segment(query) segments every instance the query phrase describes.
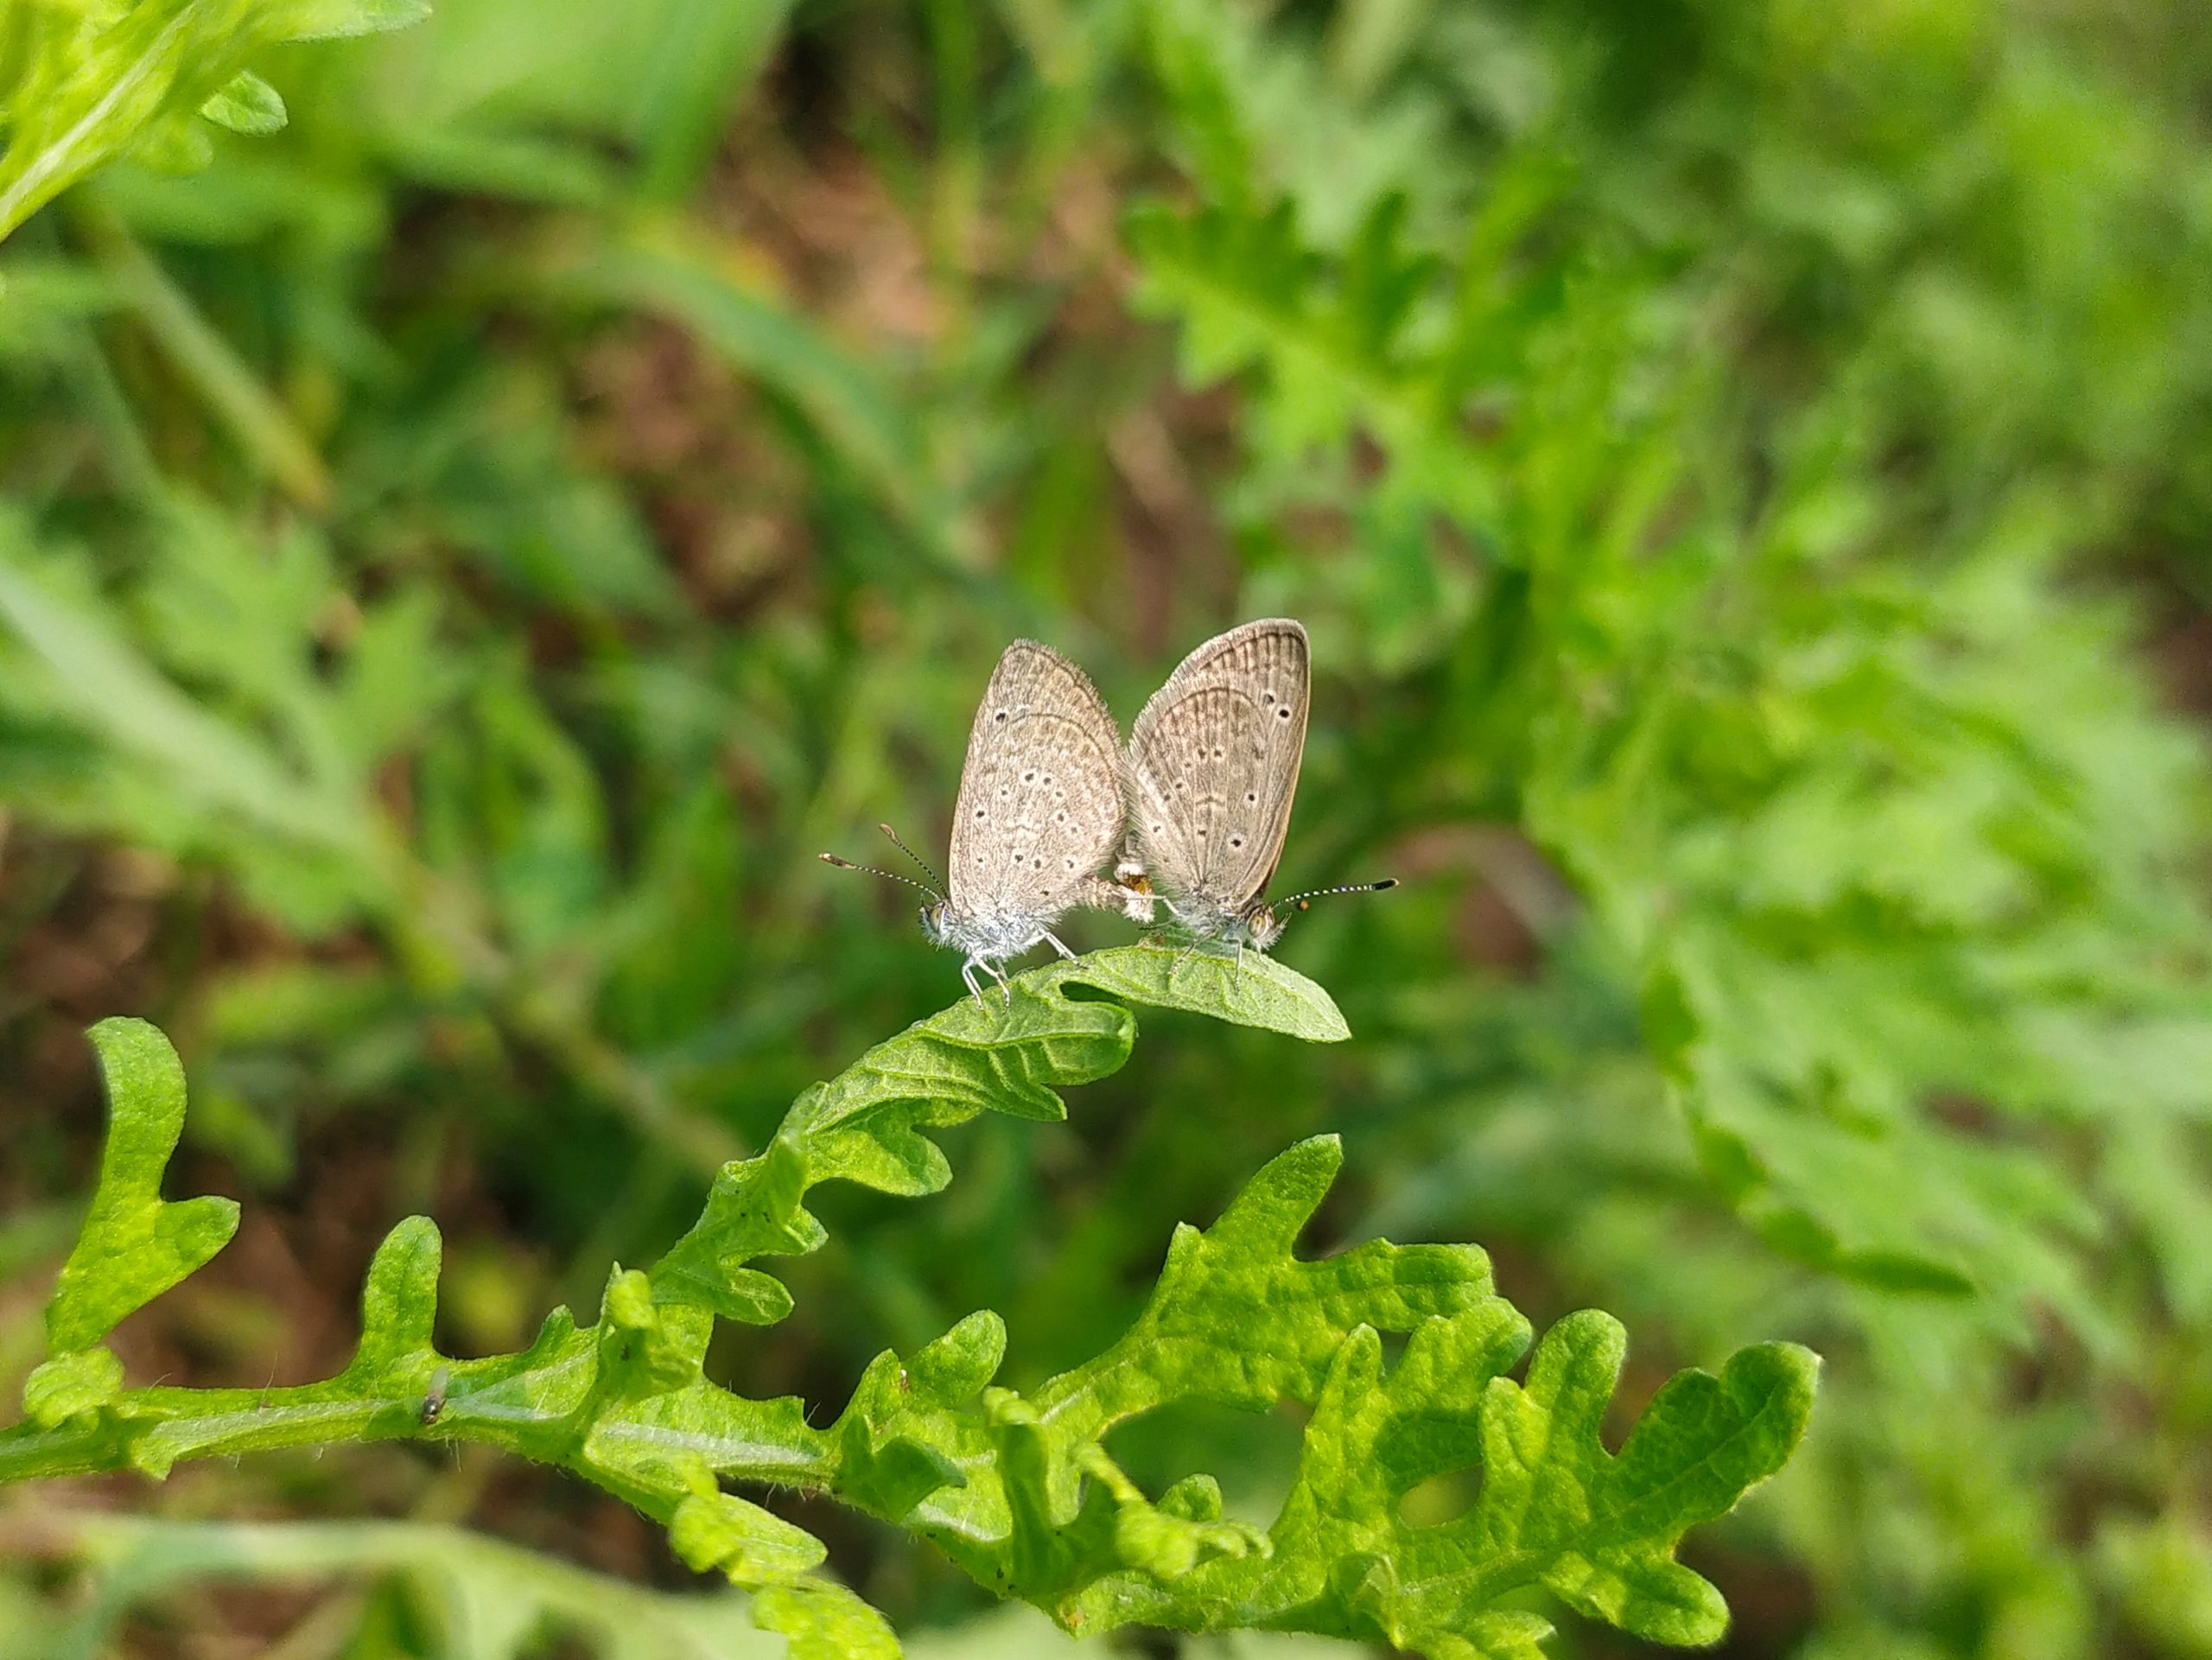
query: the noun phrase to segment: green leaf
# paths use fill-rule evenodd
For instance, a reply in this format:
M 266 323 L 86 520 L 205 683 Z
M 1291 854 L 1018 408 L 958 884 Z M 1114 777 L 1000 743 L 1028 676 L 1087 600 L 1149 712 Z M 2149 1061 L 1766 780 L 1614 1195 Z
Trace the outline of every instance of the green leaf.
M 804 1654 L 894 1656 L 895 1640 L 875 1611 L 819 1574 L 823 1543 L 725 1486 L 743 1480 L 816 1490 L 933 1540 L 984 1587 L 1043 1606 L 1071 1630 L 1137 1622 L 1198 1631 L 1260 1627 L 1382 1639 L 1437 1657 L 1533 1654 L 1544 1623 L 1507 1599 L 1541 1586 L 1586 1614 L 1662 1642 L 1711 1642 L 1726 1622 L 1717 1592 L 1672 1559 L 1685 1530 L 1721 1514 L 1789 1454 L 1810 1411 L 1815 1362 L 1787 1345 L 1742 1351 L 1717 1377 L 1687 1372 L 1661 1390 L 1617 1458 L 1598 1439 L 1625 1349 L 1620 1327 L 1604 1314 L 1570 1316 L 1539 1347 L 1524 1385 L 1504 1377 L 1529 1347 L 1529 1324 L 1493 1291 L 1487 1257 L 1475 1247 L 1366 1243 L 1308 1261 L 1296 1249 L 1342 1165 L 1336 1139 L 1317 1136 L 1272 1160 L 1209 1229 L 1177 1228 L 1158 1284 L 1133 1326 L 1105 1352 L 1022 1395 L 992 1384 L 1007 1344 L 999 1317 L 979 1311 L 908 1358 L 878 1355 L 829 1429 L 812 1429 L 798 1399 L 752 1401 L 709 1382 L 702 1368 L 718 1308 L 742 1305 L 747 1255 L 812 1249 L 822 1230 L 800 1203 L 811 1182 L 842 1176 L 904 1193 L 945 1178 L 942 1153 L 920 1133 L 994 1110 L 1042 1119 L 1063 1111 L 1056 1090 L 1121 1065 L 1135 1025 L 1120 1004 L 1068 998 L 1070 983 L 1329 1037 L 1343 1028 L 1326 995 L 1277 964 L 1211 961 L 1192 975 L 1172 951 L 1138 946 L 1020 976 L 1008 999 L 963 999 L 802 1094 L 765 1154 L 724 1169 L 700 1224 L 652 1273 L 615 1268 L 592 1328 L 556 1309 L 522 1353 L 448 1361 L 435 1352 L 439 1235 L 427 1218 L 403 1221 L 379 1247 L 364 1287 L 359 1348 L 337 1377 L 283 1390 L 124 1389 L 105 1350 L 84 1352 L 34 1374 L 31 1421 L 0 1434 L 0 1476 L 129 1466 L 158 1478 L 180 1458 L 393 1435 L 475 1440 L 576 1471 L 664 1523 L 685 1561 L 758 1590 L 753 1616 Z M 130 1296 L 114 1296 L 72 1256 L 56 1327 L 87 1339 L 213 1250 L 162 1255 L 162 1205 L 153 1191 L 181 1123 L 183 1080 L 167 1044 L 142 1022 L 114 1021 L 98 1034 L 117 1102 L 115 1132 L 86 1236 L 121 1264 Z M 1269 1528 L 1224 1519 L 1217 1480 L 1202 1471 L 1148 1496 L 1103 1444 L 1118 1425 L 1185 1401 L 1263 1412 L 1293 1402 L 1306 1411 L 1295 1485 Z M 1399 1511 L 1412 1487 L 1480 1466 L 1483 1498 L 1457 1522 L 1416 1528 Z M 1402 1358 L 1384 1368 L 1382 1332 L 1404 1336 Z
M 1341 1345 L 1308 1422 L 1297 1483 L 1273 1530 L 1268 1559 L 1200 1567 L 1186 1593 L 1120 1579 L 1102 1583 L 1080 1605 L 1085 1620 L 1183 1621 L 1182 1603 L 1234 1608 L 1224 1624 L 1276 1624 L 1294 1614 L 1300 1628 L 1367 1634 L 1423 1654 L 1531 1653 L 1545 1625 L 1525 1612 L 1493 1607 L 1498 1598 L 1539 1583 L 1582 1613 L 1650 1640 L 1684 1645 L 1718 1641 L 1727 1620 L 1718 1591 L 1671 1558 L 1686 1529 L 1723 1514 L 1789 1456 L 1809 1417 L 1816 1362 L 1789 1345 L 1740 1351 L 1719 1376 L 1681 1373 L 1655 1398 L 1618 1458 L 1605 1453 L 1597 1432 L 1618 1376 L 1624 1345 L 1618 1326 L 1602 1314 L 1573 1315 L 1554 1328 L 1538 1349 L 1524 1387 L 1497 1375 L 1517 1356 L 1526 1333 L 1513 1318 L 1475 1311 L 1418 1326 L 1396 1366 L 1385 1371 L 1376 1332 L 1357 1330 Z M 1474 1511 L 1454 1522 L 1416 1529 L 1399 1517 L 1398 1500 L 1424 1479 L 1480 1466 L 1484 1494 Z
M 48 1346 L 56 1355 L 91 1348 L 130 1313 L 200 1268 L 228 1242 L 238 1222 L 238 1205 L 231 1199 L 212 1196 L 171 1203 L 160 1198 L 161 1179 L 182 1130 L 186 1080 L 175 1051 L 158 1030 L 143 1021 L 118 1016 L 99 1023 L 90 1034 L 106 1081 L 111 1127 L 90 1211 L 46 1309 Z
M 22 1398 L 24 1411 L 32 1422 L 48 1428 L 57 1427 L 73 1416 L 95 1410 L 113 1400 L 121 1390 L 124 1373 L 119 1358 L 103 1345 L 61 1352 L 35 1369 L 25 1382 Z
M 355 37 L 404 29 L 428 20 L 434 10 L 428 0 L 283 0 L 270 10 L 277 15 L 284 39 L 299 40 Z
M 1129 1001 L 1211 1014 L 1222 1020 L 1317 1042 L 1340 1042 L 1351 1037 L 1350 1028 L 1325 989 L 1266 954 L 1249 951 L 1239 956 L 1168 944 L 1147 944 L 1100 951 L 1056 970 L 1063 981 L 1090 985 Z
M 808 1186 L 837 1178 L 907 1197 L 938 1192 L 950 1179 L 950 1163 L 924 1131 L 962 1123 L 985 1110 L 1047 1122 L 1065 1116 L 1057 1089 L 1107 1075 L 1125 1062 L 1135 1035 L 1135 1020 L 1116 1003 L 1069 999 L 1062 988 L 1077 983 L 1156 1006 L 1185 1009 L 1322 1042 L 1341 1040 L 1349 1031 L 1328 994 L 1303 976 L 1256 951 L 1236 960 L 1154 944 L 1111 949 L 1014 976 L 1006 998 L 967 999 L 871 1050 L 837 1078 L 804 1093 L 763 1156 L 727 1167 L 716 1179 L 704 1216 L 652 1271 L 660 1296 L 688 1298 L 748 1321 L 784 1312 L 744 1265 L 755 1256 L 810 1251 L 822 1237 L 819 1225 L 800 1203 Z
M 908 1383 L 928 1400 L 951 1407 L 976 1397 L 996 1373 L 1004 1356 L 1007 1338 L 1003 1322 L 995 1313 L 985 1309 L 970 1315 L 911 1357 L 905 1369 Z
M 842 1586 L 817 1580 L 774 1586 L 755 1593 L 753 1610 L 754 1620 L 764 1630 L 780 1633 L 790 1640 L 789 1660 L 899 1660 L 900 1647 L 889 1623 L 877 1611 Z
M 410 1217 L 396 1225 L 379 1244 L 366 1275 L 362 1298 L 362 1335 L 348 1371 L 363 1378 L 381 1377 L 431 1352 L 442 1245 L 438 1230 L 428 1218 Z
M 1323 1135 L 1301 1142 L 1269 1161 L 1209 1230 L 1178 1227 L 1158 1284 L 1132 1331 L 1100 1357 L 1040 1386 L 1032 1397 L 1071 1432 L 1094 1438 L 1133 1415 L 1190 1394 L 1221 1403 L 1259 1409 L 1287 1397 L 1310 1402 L 1318 1398 L 1341 1344 L 1360 1326 L 1403 1333 L 1433 1318 L 1470 1314 L 1503 1318 L 1511 1313 L 1492 1293 L 1488 1257 L 1473 1245 L 1396 1245 L 1373 1241 L 1309 1263 L 1294 1255 L 1296 1242 L 1332 1184 L 1344 1156 L 1337 1137 Z M 1268 1332 L 1264 1346 L 1248 1342 L 1250 1332 Z
M 1726 1612 L 1717 1589 L 1671 1560 L 1675 1545 L 1689 1526 L 1725 1515 L 1750 1488 L 1782 1467 L 1810 1417 L 1818 1362 L 1808 1352 L 1790 1345 L 1766 1345 L 1737 1352 L 1717 1377 L 1697 1371 L 1677 1375 L 1653 1398 L 1617 1458 L 1605 1453 L 1599 1434 L 1626 1355 L 1625 1332 L 1610 1316 L 1587 1311 L 1560 1321 L 1540 1345 L 1523 1386 L 1493 1379 L 1482 1402 L 1483 1498 L 1471 1517 L 1440 1530 L 1436 1551 L 1415 1555 L 1419 1568 L 1441 1567 L 1456 1552 L 1465 1563 L 1463 1582 L 1424 1584 L 1417 1594 L 1429 1619 L 1448 1619 L 1480 1570 L 1477 1553 L 1535 1560 L 1542 1583 L 1580 1612 L 1653 1641 L 1690 1646 L 1717 1642 L 1726 1631 Z
M 207 119 L 233 132 L 251 136 L 264 136 L 283 130 L 288 120 L 286 107 L 275 88 L 252 73 L 242 70 L 200 107 L 199 113 Z
M 807 1573 L 823 1560 L 827 1550 L 813 1536 L 731 1494 L 710 1491 L 691 1495 L 680 1504 L 670 1524 L 671 1545 L 686 1563 L 697 1571 L 720 1570 L 734 1584 L 756 1587 L 785 1582 Z
M 694 1272 L 681 1262 L 664 1263 L 655 1269 L 652 1282 L 656 1294 L 664 1299 L 690 1302 L 709 1309 L 722 1319 L 755 1326 L 774 1325 L 788 1316 L 794 1306 L 788 1288 L 771 1275 L 744 1268 L 719 1266 L 711 1273 Z
M 0 88 L 0 122 L 7 138 L 0 155 L 0 239 L 41 206 L 113 158 L 129 152 L 172 167 L 204 165 L 208 154 L 205 136 L 190 124 L 194 111 L 239 132 L 266 133 L 283 125 L 283 105 L 271 88 L 244 72 L 245 60 L 270 44 L 319 35 L 362 34 L 404 26 L 428 16 L 429 7 L 409 0 L 139 0 L 128 6 L 41 6 L 30 11 L 13 35 Z
M 1539 1584 L 1586 1614 L 1660 1642 L 1710 1643 L 1726 1621 L 1717 1592 L 1671 1558 L 1686 1529 L 1724 1513 L 1793 1450 L 1809 1415 L 1816 1362 L 1788 1345 L 1743 1350 L 1717 1377 L 1685 1372 L 1661 1390 L 1617 1458 L 1597 1437 L 1625 1351 L 1619 1326 L 1602 1314 L 1572 1315 L 1540 1345 L 1524 1386 L 1503 1376 L 1528 1349 L 1528 1323 L 1491 1291 L 1486 1260 L 1472 1247 L 1399 1247 L 1376 1242 L 1309 1262 L 1293 1251 L 1341 1162 L 1334 1139 L 1317 1137 L 1273 1161 L 1210 1230 L 1179 1229 L 1160 1283 L 1136 1324 L 1111 1350 L 1023 1396 L 989 1388 L 963 1411 L 950 1390 L 976 1387 L 996 1364 L 995 1328 L 968 1324 L 940 1342 L 973 1358 L 950 1371 L 880 1358 L 833 1433 L 847 1449 L 838 1485 L 849 1492 L 857 1457 L 902 1441 L 942 1452 L 961 1474 L 905 1515 L 985 1586 L 1039 1603 L 1071 1629 L 1093 1632 L 1132 1621 L 1194 1630 L 1262 1626 L 1378 1638 L 1429 1655 L 1534 1654 L 1545 1622 L 1498 1600 Z M 1309 1409 L 1295 1486 L 1266 1532 L 1220 1522 L 1218 1488 L 1202 1474 L 1149 1501 L 1100 1444 L 1115 1425 L 1181 1400 L 1263 1410 L 1291 1400 Z M 1399 1501 L 1426 1479 L 1480 1467 L 1484 1497 L 1469 1515 L 1437 1528 L 1402 1520 Z M 1407 1335 L 1398 1364 L 1384 1369 L 1380 1332 Z
M 1361 626 L 1347 629 L 1383 672 L 1446 661 L 1468 693 L 1399 738 L 1433 753 L 1490 757 L 1469 789 L 1519 799 L 1526 832 L 1578 885 L 1645 1014 L 1645 1034 L 1711 1188 L 1771 1249 L 1885 1294 L 1946 1297 L 2018 1343 L 2045 1308 L 2105 1352 L 2120 1340 L 2099 1282 L 2100 1200 L 2051 1126 L 2202 1116 L 2212 1103 L 2202 1068 L 2176 1065 L 2205 1040 L 2202 902 L 2171 875 L 2194 858 L 2202 754 L 2152 708 L 2126 663 L 2129 624 L 2071 592 L 2061 561 L 2094 537 L 2095 509 L 2025 489 L 1978 506 L 1939 557 L 1874 437 L 1894 417 L 1844 387 L 1749 471 L 1774 474 L 1754 512 L 1737 495 L 1732 407 L 1706 377 L 1694 337 L 1649 337 L 1667 312 L 1636 263 L 1543 249 L 1579 207 L 1566 161 L 1526 146 L 1441 258 L 1422 242 L 1427 175 L 1370 198 L 1341 236 L 1313 231 L 1314 193 L 1266 172 L 1283 154 L 1267 147 L 1249 28 L 1204 0 L 1154 0 L 1141 14 L 1198 173 L 1196 199 L 1138 207 L 1127 222 L 1144 308 L 1174 319 L 1185 379 L 1239 378 L 1254 410 L 1233 512 L 1257 545 L 1301 536 L 1295 516 L 1341 487 L 1357 499 L 1373 586 L 1348 599 Z M 2131 1184 L 2178 1287 L 2193 1280 L 2174 1219 L 2207 1198 L 2193 1160 Z M 1431 527 L 1456 525 L 1484 574 L 1454 591 Z M 1998 1123 L 1963 1128 L 1948 1107 L 1966 1099 Z

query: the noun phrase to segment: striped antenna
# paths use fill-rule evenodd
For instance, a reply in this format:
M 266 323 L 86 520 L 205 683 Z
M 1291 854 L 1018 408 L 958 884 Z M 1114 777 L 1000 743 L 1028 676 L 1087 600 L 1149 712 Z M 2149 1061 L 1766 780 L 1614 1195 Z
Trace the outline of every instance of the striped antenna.
M 859 864 L 827 852 L 817 855 L 820 861 L 836 867 L 872 874 L 918 889 L 939 902 L 944 902 L 944 896 L 936 889 L 905 875 L 878 868 Z
M 940 889 L 944 886 L 934 869 L 909 847 L 901 839 L 887 823 L 880 823 L 878 828 L 897 847 L 909 857 Z
M 1325 887 L 1287 896 L 1276 903 L 1283 906 L 1296 905 L 1301 911 L 1309 908 L 1312 898 L 1337 894 L 1379 892 L 1392 888 L 1398 885 L 1396 878 L 1385 878 L 1373 881 Z

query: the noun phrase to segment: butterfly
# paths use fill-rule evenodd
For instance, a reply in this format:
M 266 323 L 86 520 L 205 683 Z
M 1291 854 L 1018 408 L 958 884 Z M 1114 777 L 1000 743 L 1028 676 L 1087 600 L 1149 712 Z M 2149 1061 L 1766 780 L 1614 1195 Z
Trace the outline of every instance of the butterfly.
M 1052 929 L 1066 910 L 1081 903 L 1129 911 L 1136 901 L 1098 873 L 1124 840 L 1126 810 L 1118 727 L 1089 679 L 1069 660 L 1046 646 L 1022 639 L 1007 646 L 989 680 L 971 729 L 954 814 L 948 882 L 937 884 L 933 871 L 887 825 L 880 826 L 936 886 L 823 853 L 824 862 L 906 882 L 931 896 L 921 912 L 922 927 L 932 942 L 963 951 L 962 978 L 981 1002 L 978 969 L 995 978 L 1012 1000 L 1003 964 L 1043 942 L 1069 958 L 1074 955 Z
M 1203 644 L 1181 662 L 1136 718 L 1127 754 L 1130 842 L 1116 875 L 1126 890 L 1150 887 L 1193 941 L 1266 951 L 1279 938 L 1286 922 L 1281 909 L 1329 893 L 1379 891 L 1395 886 L 1395 879 L 1305 892 L 1270 904 L 1263 896 L 1281 860 L 1300 768 L 1310 701 L 1310 647 L 1305 627 L 1289 618 L 1247 622 Z

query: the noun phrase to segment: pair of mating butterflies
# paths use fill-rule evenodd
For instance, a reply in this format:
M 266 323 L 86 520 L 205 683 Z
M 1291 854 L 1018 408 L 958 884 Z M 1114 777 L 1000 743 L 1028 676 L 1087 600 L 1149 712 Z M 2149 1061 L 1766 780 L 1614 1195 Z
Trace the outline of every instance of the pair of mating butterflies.
M 1294 620 L 1246 623 L 1205 643 L 1184 660 L 1138 716 L 1125 756 L 1113 717 L 1084 672 L 1048 646 L 1022 639 L 1007 647 L 990 680 L 971 730 L 954 817 L 949 885 L 924 907 L 922 925 L 934 942 L 963 951 L 963 979 L 980 1000 L 977 968 L 1007 985 L 1002 964 L 1044 942 L 1072 957 L 1052 925 L 1076 904 L 1113 909 L 1149 923 L 1156 896 L 1193 942 L 1267 950 L 1285 924 L 1264 894 L 1285 841 L 1302 754 L 1311 687 L 1307 634 Z M 1319 892 L 1369 891 L 1395 885 L 1387 881 Z M 831 864 L 869 869 L 824 853 Z M 1112 880 L 1100 874 L 1119 855 Z

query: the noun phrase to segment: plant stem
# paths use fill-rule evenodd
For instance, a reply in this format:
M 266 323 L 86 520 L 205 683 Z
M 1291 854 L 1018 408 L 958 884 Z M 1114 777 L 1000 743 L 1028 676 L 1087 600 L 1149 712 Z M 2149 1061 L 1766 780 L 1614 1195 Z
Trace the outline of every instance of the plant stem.
M 578 1386 L 578 1368 L 591 1364 L 588 1342 L 557 1347 L 548 1362 L 524 1365 L 531 1354 L 448 1363 L 448 1398 L 434 1425 L 423 1424 L 423 1391 L 366 1391 L 344 1375 L 321 1383 L 270 1390 L 151 1387 L 124 1390 L 97 1421 L 46 1428 L 27 1421 L 0 1431 L 0 1484 L 133 1469 L 158 1477 L 177 1459 L 220 1457 L 338 1443 L 399 1440 L 483 1444 L 537 1461 L 560 1465 L 637 1504 L 642 1490 L 587 1454 L 583 1442 L 603 1402 Z M 834 1461 L 828 1442 L 797 1418 L 797 1403 L 756 1402 L 712 1384 L 695 1385 L 691 1428 L 654 1428 L 655 1447 L 671 1457 L 696 1455 L 719 1476 L 808 1487 L 826 1480 Z M 558 1409 L 539 1404 L 548 1400 L 574 1402 Z

